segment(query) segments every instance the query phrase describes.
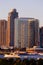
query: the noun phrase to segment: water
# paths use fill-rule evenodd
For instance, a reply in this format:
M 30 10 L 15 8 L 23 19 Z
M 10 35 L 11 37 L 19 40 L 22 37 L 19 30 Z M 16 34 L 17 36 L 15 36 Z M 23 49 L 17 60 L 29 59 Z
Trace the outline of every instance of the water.
M 32 58 L 36 59 L 41 58 L 43 59 L 43 55 L 37 55 L 39 54 L 35 55 L 32 54 L 28 55 L 19 55 L 21 59 L 27 59 Z M 3 54 L 2 56 L 0 53 L 0 58 L 5 58 Z M 12 57 L 15 58 L 15 57 L 16 56 Z M 10 57 L 9 56 L 9 58 L 10 58 Z
M 0 58 L 4 58 L 4 55 L 0 54 Z

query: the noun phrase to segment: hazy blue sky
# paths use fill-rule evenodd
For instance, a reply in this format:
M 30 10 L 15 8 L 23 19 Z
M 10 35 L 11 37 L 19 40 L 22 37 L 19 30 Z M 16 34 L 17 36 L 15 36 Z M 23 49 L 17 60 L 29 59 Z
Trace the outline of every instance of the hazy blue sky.
M 40 26 L 43 26 L 43 0 L 0 0 L 0 19 L 4 19 L 2 18 L 7 19 L 8 13 L 10 10 L 11 9 L 16 8 L 19 13 L 19 17 L 33 17 L 39 19 Z

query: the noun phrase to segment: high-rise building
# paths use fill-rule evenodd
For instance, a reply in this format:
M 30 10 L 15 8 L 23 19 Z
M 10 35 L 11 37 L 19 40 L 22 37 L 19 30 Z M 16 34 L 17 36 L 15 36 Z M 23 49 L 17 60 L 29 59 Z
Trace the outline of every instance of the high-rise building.
M 14 22 L 15 22 L 15 39 L 14 37 L 15 41 L 15 47 L 22 48 L 26 48 L 26 47 L 30 48 L 34 46 L 39 46 L 40 39 L 39 34 L 39 21 L 37 19 L 31 18 L 16 18 Z
M 32 19 L 34 20 L 30 20 L 28 26 L 29 27 L 28 34 L 30 37 L 28 37 L 29 39 L 29 41 L 28 41 L 30 44 L 29 43 L 30 47 L 37 46 L 41 45 L 40 44 L 40 40 L 39 29 L 39 23 L 38 19 Z M 30 32 L 29 33 L 29 31 L 30 31 Z
M 40 47 L 42 47 L 43 49 L 43 27 L 41 27 L 40 30 Z
M 16 12 L 16 9 L 13 9 L 10 13 L 9 11 L 8 18 L 8 42 L 9 46 L 14 46 L 14 36 L 15 36 L 14 34 L 15 30 L 14 32 L 15 28 L 14 25 L 15 27 L 14 19 L 18 17 L 18 12 Z
M 0 47 L 5 46 L 7 46 L 7 21 L 5 20 L 0 20 Z

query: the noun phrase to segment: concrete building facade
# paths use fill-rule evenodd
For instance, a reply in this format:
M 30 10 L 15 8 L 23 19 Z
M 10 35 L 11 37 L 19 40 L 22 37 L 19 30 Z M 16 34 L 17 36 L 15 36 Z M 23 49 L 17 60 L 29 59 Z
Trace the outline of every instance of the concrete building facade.
M 28 48 L 26 47 L 31 48 L 34 46 L 38 46 L 39 44 L 40 39 L 39 41 L 40 37 L 39 39 L 39 21 L 37 19 L 31 18 L 16 18 L 15 21 L 15 39 L 14 37 L 15 41 L 15 47 L 22 48 Z

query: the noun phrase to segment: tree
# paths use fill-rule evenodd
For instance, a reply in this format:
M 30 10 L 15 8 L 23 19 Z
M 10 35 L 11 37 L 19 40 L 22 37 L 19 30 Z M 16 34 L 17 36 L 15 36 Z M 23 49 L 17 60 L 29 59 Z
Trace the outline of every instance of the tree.
M 43 63 L 43 59 L 39 58 L 41 59 L 37 60 L 37 65 L 42 65 Z
M 34 59 L 30 59 L 30 65 L 36 65 L 36 60 Z

